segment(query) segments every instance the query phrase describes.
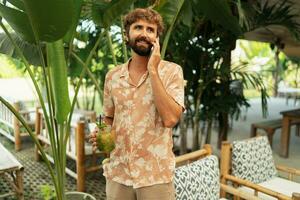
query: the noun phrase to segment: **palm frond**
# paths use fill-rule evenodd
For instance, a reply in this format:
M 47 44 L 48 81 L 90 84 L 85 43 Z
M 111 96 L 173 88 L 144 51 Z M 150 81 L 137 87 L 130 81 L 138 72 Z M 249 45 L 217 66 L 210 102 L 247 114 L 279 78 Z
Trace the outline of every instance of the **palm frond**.
M 276 3 L 271 4 L 270 1 L 258 1 L 256 0 L 251 3 L 247 2 L 246 3 L 242 2 L 240 7 L 245 9 L 239 9 L 240 17 L 246 15 L 247 22 L 243 23 L 248 25 L 243 27 L 244 31 L 248 32 L 262 27 L 266 27 L 270 25 L 279 25 L 287 28 L 290 32 L 296 39 L 300 39 L 300 25 L 297 21 L 299 11 L 296 11 L 294 5 L 291 1 L 287 0 L 280 0 Z

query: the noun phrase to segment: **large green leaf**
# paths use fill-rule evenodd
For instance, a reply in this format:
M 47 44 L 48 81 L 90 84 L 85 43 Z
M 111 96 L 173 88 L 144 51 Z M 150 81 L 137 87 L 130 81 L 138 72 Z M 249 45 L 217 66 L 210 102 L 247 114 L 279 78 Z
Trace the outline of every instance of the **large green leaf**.
M 182 7 L 182 0 L 163 0 L 158 2 L 160 3 L 158 4 L 156 4 L 154 8 L 156 10 L 160 13 L 163 18 L 164 21 L 168 26 L 174 22 L 174 17 L 178 17 L 177 16 L 179 12 Z
M 233 16 L 228 3 L 226 2 L 228 1 L 220 0 L 202 0 L 197 2 L 198 6 L 197 7 L 204 15 L 206 17 L 213 22 L 219 24 L 226 29 L 231 32 L 236 36 L 240 36 L 242 35 L 242 31 L 240 26 L 236 17 Z
M 163 1 L 158 4 L 156 4 L 155 9 L 160 13 L 167 24 L 168 25 L 168 29 L 161 49 L 161 55 L 162 59 L 164 58 L 165 54 L 168 44 L 169 39 L 172 31 L 175 25 L 178 20 L 179 13 L 181 12 L 183 5 L 185 2 L 185 0 L 175 0 L 171 1 Z
M 23 11 L 25 10 L 24 4 L 23 1 L 17 0 L 7 0 L 7 1 L 17 8 Z
M 65 34 L 64 41 L 68 43 L 69 43 L 72 38 L 73 37 L 76 30 L 76 26 L 77 27 L 80 16 L 82 6 L 83 2 L 83 0 L 73 0 L 74 8 L 74 10 L 72 20 L 73 20 L 72 23 L 71 27 L 66 35 Z
M 33 25 L 33 29 L 37 31 L 38 36 L 39 40 L 50 42 L 56 41 L 64 36 L 67 32 L 72 24 L 73 20 L 72 20 L 74 9 L 74 4 L 73 0 L 23 0 L 24 2 L 27 14 Z
M 59 124 L 63 124 L 66 120 L 71 108 L 68 89 L 67 68 L 64 51 L 63 41 L 62 40 L 58 40 L 58 41 L 51 43 L 47 43 L 48 64 L 50 67 L 51 77 L 51 81 L 53 85 L 52 89 L 53 89 L 55 105 L 55 117 L 57 121 Z
M 135 1 L 136 0 L 112 0 L 112 1 L 108 3 L 102 1 L 96 2 L 92 9 L 92 13 L 93 21 L 102 27 L 107 28 L 117 19 L 119 19 L 122 14 L 126 12 Z
M 52 42 L 57 40 L 63 37 L 67 32 L 72 24 L 74 15 L 74 4 L 73 0 L 25 0 L 21 1 L 13 0 L 9 0 L 10 3 L 17 7 L 17 8 L 8 7 L 7 5 L 0 4 L 0 14 L 22 38 L 30 42 L 34 42 L 36 38 L 37 39 L 43 41 Z
M 183 24 L 184 24 L 189 27 L 193 26 L 192 25 L 193 15 L 192 6 L 192 2 L 190 1 L 185 1 L 182 7 L 181 12 L 180 11 L 179 17 Z
M 41 60 L 39 57 L 38 48 L 37 50 L 36 46 L 25 41 L 15 34 L 11 34 L 12 37 L 15 42 L 20 48 L 24 56 L 30 64 L 37 66 L 41 66 Z M 15 47 L 11 42 L 5 33 L 0 33 L 0 53 L 6 54 L 6 55 L 16 59 L 18 59 L 20 58 Z
M 26 13 L 20 11 L 3 5 L 4 4 L 0 4 L 0 13 L 1 17 L 5 18 L 5 19 L 16 32 L 24 39 L 30 42 L 35 42 L 33 32 L 31 26 L 29 25 L 30 23 L 26 14 Z

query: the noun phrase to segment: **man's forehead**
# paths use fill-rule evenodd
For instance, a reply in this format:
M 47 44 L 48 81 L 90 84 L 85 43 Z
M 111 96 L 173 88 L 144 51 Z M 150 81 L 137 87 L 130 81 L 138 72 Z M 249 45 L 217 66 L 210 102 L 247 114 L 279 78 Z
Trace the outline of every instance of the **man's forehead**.
M 157 24 L 150 22 L 146 20 L 141 19 L 139 20 L 138 20 L 131 25 L 141 25 L 148 26 L 153 28 L 157 28 Z

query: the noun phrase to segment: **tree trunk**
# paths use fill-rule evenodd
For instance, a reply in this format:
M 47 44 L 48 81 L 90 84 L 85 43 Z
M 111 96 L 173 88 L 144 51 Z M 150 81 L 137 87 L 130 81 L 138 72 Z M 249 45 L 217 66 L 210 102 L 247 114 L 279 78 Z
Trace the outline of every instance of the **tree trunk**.
M 200 130 L 200 119 L 199 115 L 201 102 L 202 90 L 203 89 L 198 89 L 200 90 L 197 96 L 196 95 L 195 111 L 194 115 L 193 132 L 193 143 L 192 150 L 194 151 L 199 149 L 202 139 L 202 134 Z
M 232 38 L 229 34 L 228 36 L 224 38 L 228 40 L 229 41 L 227 49 L 223 57 L 223 62 L 221 66 L 222 74 L 223 72 L 225 78 L 223 83 L 221 84 L 224 84 L 224 89 L 223 94 L 224 96 L 228 96 L 230 93 L 230 81 L 231 61 L 231 51 L 236 48 L 235 47 L 236 42 L 236 38 Z M 227 140 L 228 129 L 229 125 L 228 126 L 229 120 L 228 113 L 226 112 L 223 112 L 219 113 L 219 131 L 218 136 L 219 134 L 218 141 L 218 148 L 220 149 L 222 141 Z
M 228 113 L 219 113 L 219 125 L 218 142 L 218 147 L 220 150 L 222 142 L 223 141 L 227 140 L 228 130 L 229 125 L 228 124 Z
M 193 151 L 198 150 L 199 146 L 199 122 L 200 124 L 199 119 L 199 104 L 195 109 L 194 121 L 193 132 L 193 144 L 192 149 Z M 201 101 L 199 100 L 197 99 L 197 101 Z
M 208 119 L 207 122 L 206 137 L 205 144 L 210 144 L 211 143 L 211 139 L 212 127 L 212 120 L 210 119 Z

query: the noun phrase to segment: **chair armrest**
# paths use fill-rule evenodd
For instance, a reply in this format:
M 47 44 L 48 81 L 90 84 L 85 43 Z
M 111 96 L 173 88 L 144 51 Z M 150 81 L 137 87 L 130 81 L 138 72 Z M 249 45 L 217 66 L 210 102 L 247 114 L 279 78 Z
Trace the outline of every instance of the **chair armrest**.
M 239 185 L 242 185 L 253 189 L 254 191 L 255 189 L 255 195 L 259 192 L 261 192 L 279 199 L 284 200 L 292 200 L 292 198 L 288 196 L 277 192 L 269 189 L 267 188 L 254 183 L 247 180 L 242 179 L 231 175 L 228 175 L 228 174 L 223 177 L 227 180 L 225 181 L 231 181 Z
M 296 175 L 296 176 L 300 176 L 300 170 L 298 169 L 285 166 L 281 165 L 276 165 L 276 169 L 279 171 L 281 171 L 287 173 L 288 173 L 288 178 L 289 180 L 293 180 L 293 176 Z
M 247 200 L 262 200 L 256 196 L 250 194 L 243 191 L 241 191 L 231 186 L 230 186 L 220 183 L 221 190 L 223 190 L 225 192 L 241 198 Z

